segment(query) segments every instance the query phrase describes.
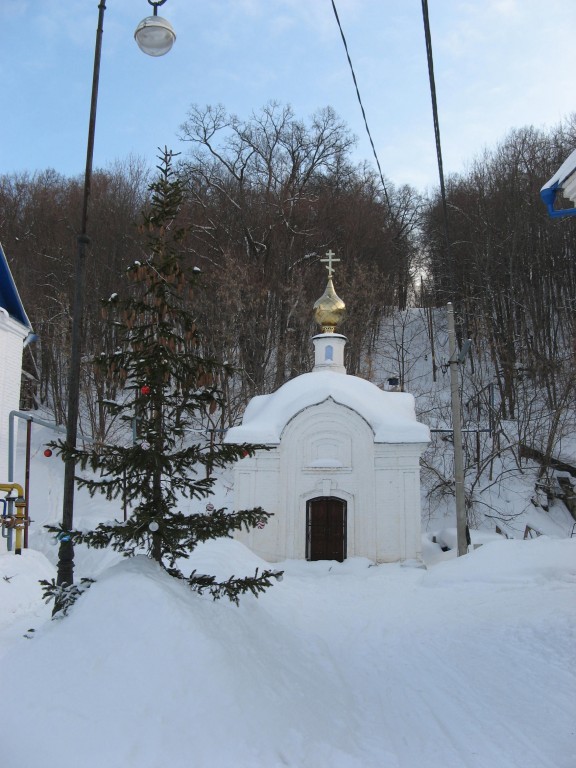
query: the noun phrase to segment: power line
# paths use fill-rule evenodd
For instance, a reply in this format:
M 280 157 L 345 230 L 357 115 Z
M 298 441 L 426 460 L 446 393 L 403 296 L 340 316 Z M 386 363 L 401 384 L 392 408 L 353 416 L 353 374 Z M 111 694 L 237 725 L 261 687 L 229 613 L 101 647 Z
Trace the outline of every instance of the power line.
M 331 0 L 332 6 L 344 46 L 349 65 L 356 91 L 357 97 L 361 110 L 365 127 L 372 149 L 378 170 L 384 194 L 389 209 L 392 214 L 392 209 L 379 159 L 376 150 L 369 127 L 364 107 L 362 101 L 355 72 L 349 52 L 347 43 L 335 4 L 335 0 Z
M 422 0 L 422 8 L 426 46 L 431 99 L 432 103 L 433 119 L 437 158 L 443 213 L 444 232 L 446 255 L 448 258 L 450 247 L 446 194 L 444 176 L 437 102 L 436 94 L 432 47 L 427 0 Z

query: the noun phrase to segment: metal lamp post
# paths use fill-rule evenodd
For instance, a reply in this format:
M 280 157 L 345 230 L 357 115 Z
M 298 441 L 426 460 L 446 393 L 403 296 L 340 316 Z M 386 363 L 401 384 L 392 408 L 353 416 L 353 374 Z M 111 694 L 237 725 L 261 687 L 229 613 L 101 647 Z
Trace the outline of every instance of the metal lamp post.
M 75 449 L 77 444 L 80 386 L 82 330 L 84 310 L 86 249 L 90 242 L 87 232 L 88 209 L 90 194 L 99 79 L 104 15 L 106 8 L 105 0 L 101 0 L 98 6 L 99 13 L 95 49 L 88 136 L 81 224 L 77 240 L 78 245 L 75 264 L 75 287 L 72 320 L 71 352 L 68 387 L 66 447 L 71 454 Z M 63 533 L 60 537 L 60 542 L 57 581 L 58 585 L 73 584 L 74 557 L 73 545 L 66 532 L 72 530 L 76 463 L 74 456 L 70 455 L 65 461 L 62 525 Z M 151 56 L 162 56 L 170 50 L 176 38 L 175 32 L 169 22 L 157 15 L 157 8 L 167 0 L 148 1 L 154 8 L 154 15 L 143 20 L 136 29 L 135 38 L 141 50 Z

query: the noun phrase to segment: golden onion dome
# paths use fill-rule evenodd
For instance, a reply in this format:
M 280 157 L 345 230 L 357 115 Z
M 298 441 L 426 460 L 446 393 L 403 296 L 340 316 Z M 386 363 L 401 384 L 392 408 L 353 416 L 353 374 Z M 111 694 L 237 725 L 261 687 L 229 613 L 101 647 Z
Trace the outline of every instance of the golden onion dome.
M 337 326 L 344 319 L 345 313 L 345 304 L 337 295 L 335 291 L 331 275 L 330 275 L 323 295 L 314 303 L 314 318 L 321 328 L 321 333 L 334 333 Z

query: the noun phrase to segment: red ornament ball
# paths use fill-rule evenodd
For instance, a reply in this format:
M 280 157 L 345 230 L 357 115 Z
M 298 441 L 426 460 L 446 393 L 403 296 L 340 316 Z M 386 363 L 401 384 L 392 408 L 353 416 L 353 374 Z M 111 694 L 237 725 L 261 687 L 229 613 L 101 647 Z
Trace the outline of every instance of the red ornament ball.
M 143 385 L 140 390 L 141 394 L 144 395 L 149 395 L 151 391 L 150 387 L 147 385 Z
M 50 448 L 46 448 L 43 453 L 45 457 L 51 457 L 53 452 L 52 451 Z

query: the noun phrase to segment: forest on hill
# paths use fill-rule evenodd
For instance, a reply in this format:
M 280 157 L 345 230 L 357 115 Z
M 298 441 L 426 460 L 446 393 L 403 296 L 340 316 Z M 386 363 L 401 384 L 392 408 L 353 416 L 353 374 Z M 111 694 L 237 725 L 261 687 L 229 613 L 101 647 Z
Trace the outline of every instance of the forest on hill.
M 271 391 L 311 367 L 312 306 L 325 287 L 326 271 L 320 260 L 330 248 L 340 260 L 335 279 L 337 292 L 346 301 L 347 371 L 383 383 L 383 377 L 397 377 L 401 388 L 413 389 L 414 354 L 426 358 L 434 382 L 444 362 L 437 349 L 442 331 L 436 309 L 454 302 L 459 340 L 472 338 L 463 397 L 465 406 L 476 409 L 477 423 L 504 424 L 514 420 L 520 444 L 549 458 L 559 454 L 561 437 L 573 433 L 576 389 L 574 375 L 575 219 L 550 220 L 538 192 L 576 145 L 576 114 L 548 131 L 528 127 L 511 131 L 497 146 L 472 159 L 466 171 L 447 179 L 447 228 L 439 192 L 426 195 L 408 186 L 385 186 L 369 164 L 357 165 L 350 160 L 355 138 L 330 107 L 303 122 L 288 107 L 273 102 L 243 121 L 221 107 L 191 108 L 181 129 L 188 150 L 178 156 L 176 170 L 186 194 L 174 226 L 182 228 L 181 258 L 185 268 L 202 274 L 191 302 L 204 355 L 231 364 L 237 372 L 219 383 L 227 394 L 225 407 L 205 417 L 214 434 L 237 422 L 250 396 Z M 65 423 L 76 239 L 84 182 L 49 169 L 0 177 L 0 239 L 38 340 L 25 351 L 25 407 L 40 407 L 59 423 Z M 106 403 L 121 395 L 92 361 L 115 350 L 115 326 L 104 319 L 101 309 L 119 289 L 128 268 L 147 259 L 142 213 L 150 208 L 149 186 L 155 175 L 142 160 L 131 158 L 93 174 L 88 228 L 87 303 L 83 333 L 81 432 L 98 440 L 110 440 L 116 425 Z M 436 413 L 421 413 L 421 419 L 434 426 L 446 421 L 441 405 Z M 418 344 L 407 344 L 405 335 L 416 310 Z

